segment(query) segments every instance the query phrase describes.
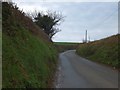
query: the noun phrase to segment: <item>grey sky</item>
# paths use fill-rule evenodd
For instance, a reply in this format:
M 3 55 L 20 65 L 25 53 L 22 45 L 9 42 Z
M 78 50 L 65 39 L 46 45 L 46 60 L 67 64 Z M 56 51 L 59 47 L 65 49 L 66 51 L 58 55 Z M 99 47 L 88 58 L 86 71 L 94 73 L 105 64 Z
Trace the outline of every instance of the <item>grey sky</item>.
M 19 1 L 14 0 L 17 4 L 20 9 L 23 9 L 24 12 L 33 11 L 36 9 L 38 11 L 43 11 L 50 10 L 55 11 L 62 12 L 63 16 L 65 16 L 64 21 L 60 26 L 58 26 L 62 31 L 58 33 L 53 37 L 53 41 L 74 42 L 80 42 L 83 40 L 86 28 L 88 31 L 88 36 L 90 36 L 91 40 L 95 40 L 103 38 L 111 35 L 119 33 L 118 32 L 118 2 L 107 2 L 109 0 L 106 0 L 106 2 L 75 2 L 71 0 L 71 2 L 50 2 L 42 1 L 38 2 L 37 0 L 36 1 L 31 0 L 24 2 L 17 0 Z M 96 0 L 91 0 L 94 1 Z M 116 1 L 118 0 L 115 0 Z

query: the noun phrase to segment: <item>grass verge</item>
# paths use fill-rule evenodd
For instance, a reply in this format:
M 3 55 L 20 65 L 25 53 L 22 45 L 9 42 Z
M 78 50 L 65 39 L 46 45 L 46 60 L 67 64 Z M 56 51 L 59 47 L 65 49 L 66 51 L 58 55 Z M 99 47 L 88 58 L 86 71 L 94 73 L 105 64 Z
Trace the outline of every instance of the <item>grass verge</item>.
M 119 40 L 118 38 L 120 35 L 114 35 L 112 36 L 107 38 L 92 42 L 79 45 L 79 46 L 76 51 L 80 56 L 84 57 L 93 61 L 96 61 L 104 64 L 109 65 L 116 68 L 119 68 L 118 53 L 118 52 L 120 49 L 118 47 L 119 45 L 118 40 Z

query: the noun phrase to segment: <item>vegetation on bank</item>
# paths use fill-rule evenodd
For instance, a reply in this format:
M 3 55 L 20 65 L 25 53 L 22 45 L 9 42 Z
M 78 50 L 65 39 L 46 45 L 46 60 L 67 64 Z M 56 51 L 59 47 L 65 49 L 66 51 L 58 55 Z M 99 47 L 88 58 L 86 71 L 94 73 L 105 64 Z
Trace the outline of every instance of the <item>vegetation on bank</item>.
M 2 5 L 0 1 L 0 88 L 2 88 Z
M 67 50 L 72 50 L 77 48 L 79 44 L 80 43 L 76 43 L 66 42 L 54 42 L 54 45 L 58 48 L 56 49 L 60 52 L 63 52 Z
M 46 88 L 51 87 L 52 80 L 55 73 L 57 62 L 57 53 L 56 49 L 53 44 L 49 39 L 47 35 L 38 27 L 32 22 L 32 20 L 27 17 L 24 12 L 18 10 L 18 8 L 14 5 L 6 3 L 2 3 L 2 10 L 3 15 L 2 20 L 3 27 L 2 40 L 2 81 L 2 87 L 5 88 Z
M 79 45 L 79 43 L 69 42 L 54 42 L 54 44 L 59 45 Z
M 77 53 L 78 54 L 83 57 L 87 58 L 87 59 L 99 62 L 105 64 L 109 65 L 116 68 L 119 68 L 119 64 L 120 64 L 118 61 L 118 52 L 120 49 L 120 48 L 117 47 L 120 45 L 120 43 L 118 43 L 118 39 L 119 41 L 118 37 L 120 37 L 120 34 L 116 34 L 118 35 L 114 35 L 110 37 L 108 37 L 104 39 L 99 40 L 92 42 L 79 45 L 79 46 L 76 51 Z

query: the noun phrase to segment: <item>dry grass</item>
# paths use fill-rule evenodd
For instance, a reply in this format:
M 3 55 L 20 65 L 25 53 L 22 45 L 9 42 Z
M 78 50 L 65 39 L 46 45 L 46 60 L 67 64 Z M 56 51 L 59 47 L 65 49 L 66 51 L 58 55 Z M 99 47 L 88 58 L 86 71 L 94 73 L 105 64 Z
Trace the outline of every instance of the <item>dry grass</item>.
M 120 49 L 118 47 L 120 44 L 118 43 L 119 41 L 120 34 L 116 34 L 118 35 L 115 35 L 99 40 L 92 42 L 79 45 L 79 47 L 77 49 L 77 53 L 82 56 L 91 60 L 106 64 L 114 67 L 119 68 L 118 56 L 118 52 Z

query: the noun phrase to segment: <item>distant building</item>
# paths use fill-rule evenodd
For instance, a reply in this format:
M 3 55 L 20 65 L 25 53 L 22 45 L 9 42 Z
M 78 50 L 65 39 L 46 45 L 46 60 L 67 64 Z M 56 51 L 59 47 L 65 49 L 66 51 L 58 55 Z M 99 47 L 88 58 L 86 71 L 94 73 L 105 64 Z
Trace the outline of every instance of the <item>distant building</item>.
M 84 43 L 88 43 L 92 40 L 90 40 L 90 35 L 88 39 L 88 34 L 86 29 L 85 36 L 82 41 Z

